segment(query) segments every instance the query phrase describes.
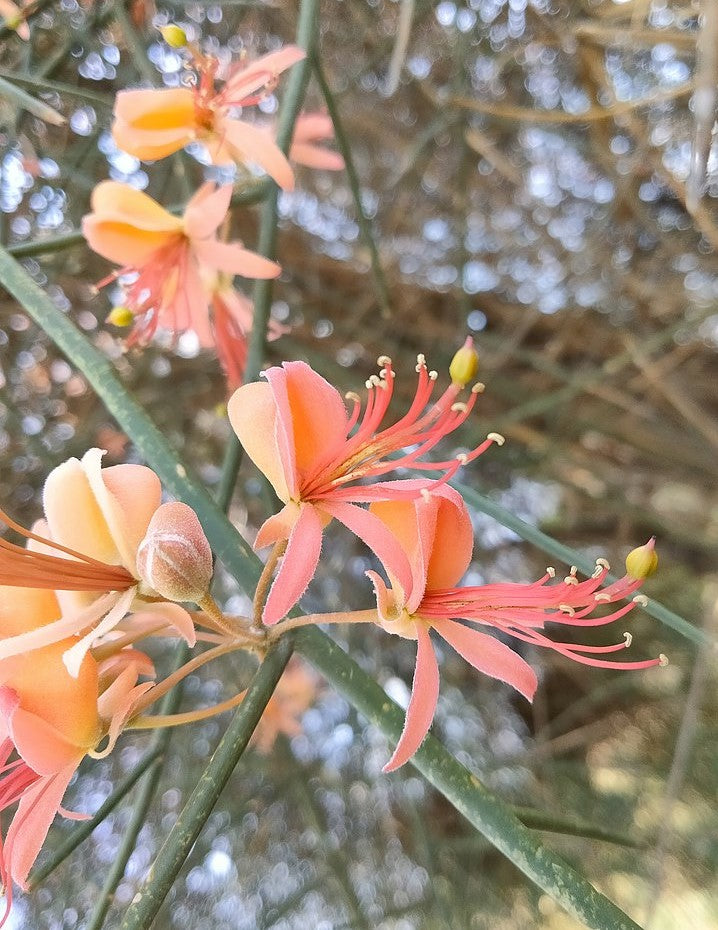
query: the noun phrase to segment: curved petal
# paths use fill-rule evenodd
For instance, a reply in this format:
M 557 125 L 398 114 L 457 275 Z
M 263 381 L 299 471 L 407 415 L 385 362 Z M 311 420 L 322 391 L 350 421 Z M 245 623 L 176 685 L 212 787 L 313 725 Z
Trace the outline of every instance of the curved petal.
M 407 555 L 396 538 L 387 528 L 381 520 L 372 513 L 353 504 L 329 502 L 322 502 L 321 509 L 341 522 L 370 548 L 383 564 L 392 581 L 398 585 L 405 596 L 412 591 L 412 571 Z
M 460 655 L 476 669 L 494 678 L 509 684 L 532 702 L 537 686 L 537 678 L 533 669 L 508 646 L 491 636 L 452 620 L 431 621 L 435 629 Z
M 177 232 L 183 229 L 182 220 L 174 216 L 147 194 L 129 185 L 114 181 L 102 181 L 94 188 L 91 198 L 91 206 L 94 213 L 102 219 L 127 223 L 140 230 L 154 232 Z
M 236 243 L 225 243 L 212 239 L 192 242 L 192 248 L 199 261 L 208 267 L 230 274 L 238 275 L 248 278 L 270 279 L 275 278 L 281 273 L 281 266 Z
M 400 738 L 392 757 L 383 768 L 384 773 L 393 771 L 405 763 L 417 751 L 430 728 L 435 711 L 439 693 L 439 672 L 436 658 L 427 628 L 421 623 L 417 623 L 417 658 L 410 702 L 407 710 L 405 724 Z
M 0 631 L 3 638 L 14 636 L 45 625 L 60 618 L 61 612 L 55 592 L 49 589 L 40 589 L 20 587 L 0 586 Z
M 155 131 L 136 128 L 130 124 L 118 119 L 112 129 L 112 137 L 119 149 L 143 161 L 151 161 L 158 160 L 179 151 L 196 138 L 196 131 L 194 127 L 185 126 Z
M 300 476 L 308 476 L 321 464 L 331 459 L 339 452 L 346 441 L 349 421 L 344 401 L 338 391 L 306 363 L 297 361 L 284 363 L 282 368 L 269 368 L 266 375 L 275 393 L 279 409 L 284 421 L 291 420 L 287 433 L 293 446 L 297 469 Z M 280 388 L 283 383 L 287 406 L 280 402 Z
M 142 609 L 133 613 L 130 619 L 131 624 L 136 621 L 140 624 L 147 622 L 165 622 L 167 626 L 172 627 L 185 641 L 192 648 L 196 643 L 196 632 L 191 615 L 183 608 L 177 604 L 166 602 L 160 602 L 143 605 Z
M 242 65 L 233 73 L 229 77 L 225 86 L 231 97 L 232 103 L 241 104 L 246 97 L 270 83 L 282 72 L 306 57 L 306 51 L 295 45 L 287 45 L 276 51 L 267 54 L 246 65 Z
M 57 772 L 71 764 L 77 765 L 84 754 L 84 750 L 75 745 L 43 719 L 18 707 L 12 716 L 9 729 L 18 753 L 29 766 L 40 775 L 49 775 Z
M 45 483 L 43 495 L 44 509 L 52 539 L 56 542 L 110 564 L 120 564 L 121 556 L 83 464 L 75 458 L 71 458 L 50 472 Z
M 240 386 L 228 400 L 228 416 L 231 424 L 245 451 L 260 471 L 265 475 L 272 485 L 280 500 L 287 502 L 295 491 L 296 481 L 293 468 L 293 462 L 288 463 L 290 467 L 288 472 L 279 449 L 277 438 L 277 407 L 271 386 L 265 383 L 256 382 Z
M 395 619 L 396 609 L 392 603 L 392 599 L 389 590 L 381 577 L 375 571 L 369 570 L 364 574 L 369 578 L 373 585 L 377 604 L 377 612 L 379 621 L 383 623 L 387 623 L 391 622 Z
M 294 175 L 289 162 L 277 145 L 272 135 L 269 131 L 240 120 L 224 118 L 215 129 L 225 145 L 232 149 L 236 161 L 256 163 L 283 189 L 289 191 L 294 190 Z
M 340 171 L 345 168 L 345 161 L 341 154 L 332 150 L 308 143 L 300 143 L 294 142 L 291 146 L 289 152 L 289 159 L 295 163 L 310 168 L 319 170 Z
M 120 91 L 115 98 L 114 116 L 133 127 L 150 131 L 172 129 L 180 127 L 193 127 L 195 122 L 195 95 L 189 88 L 169 88 L 165 89 L 141 89 Z
M 140 269 L 150 262 L 159 250 L 168 244 L 168 237 L 175 234 L 151 231 L 140 231 L 133 224 L 111 220 L 106 220 L 91 213 L 82 218 L 82 233 L 91 249 L 107 260 L 126 267 Z
M 231 184 L 218 186 L 213 182 L 206 182 L 198 190 L 189 201 L 185 210 L 183 221 L 186 235 L 192 239 L 204 239 L 209 237 L 218 229 L 225 217 L 230 205 L 233 188 Z
M 300 516 L 293 528 L 281 566 L 270 591 L 264 611 L 263 619 L 265 624 L 272 625 L 284 617 L 302 596 L 314 574 L 319 560 L 322 540 L 322 521 L 314 506 L 302 503 Z
M 295 525 L 301 514 L 300 506 L 294 502 L 288 502 L 278 513 L 271 516 L 263 523 L 258 532 L 253 548 L 260 549 L 284 539 L 288 540 Z
M 11 877 L 23 890 L 27 889 L 26 881 L 30 870 L 38 855 L 54 818 L 60 807 L 62 798 L 80 760 L 57 773 L 41 779 L 24 792 L 12 822 L 8 830 L 5 842 L 5 852 L 10 864 Z
M 138 546 L 146 534 L 151 518 L 161 503 L 161 484 L 156 474 L 149 467 L 132 464 L 123 464 L 102 469 L 101 462 L 103 450 L 89 449 L 82 458 L 82 465 L 111 535 L 120 554 L 124 565 L 130 573 L 137 576 L 136 559 Z
M 293 143 L 307 143 L 325 140 L 332 140 L 334 136 L 333 122 L 327 112 L 301 113 L 297 119 L 293 136 Z
M 426 577 L 426 586 L 428 590 L 439 590 L 454 587 L 466 572 L 471 562 L 474 538 L 470 515 L 462 498 L 454 489 L 447 486 L 440 486 L 434 493 L 440 500 L 434 531 L 431 549 L 429 556 Z

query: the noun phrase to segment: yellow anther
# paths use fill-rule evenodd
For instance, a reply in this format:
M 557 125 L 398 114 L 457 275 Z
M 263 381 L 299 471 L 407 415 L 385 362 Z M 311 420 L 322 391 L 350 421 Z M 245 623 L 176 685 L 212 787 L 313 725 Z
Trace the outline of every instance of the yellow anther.
M 464 388 L 475 376 L 478 370 L 479 362 L 478 354 L 473 345 L 473 340 L 471 336 L 468 336 L 464 344 L 455 354 L 449 366 L 449 373 L 453 384 L 459 385 Z
M 165 42 L 172 48 L 178 49 L 187 46 L 187 36 L 184 30 L 179 26 L 175 24 L 169 24 L 164 26 L 160 30 L 161 34 Z
M 110 313 L 107 319 L 110 324 L 120 327 L 126 327 L 131 325 L 134 320 L 134 315 L 128 307 L 122 306 L 116 306 Z
M 18 13 L 4 19 L 4 25 L 10 30 L 17 30 L 24 21 L 22 15 Z
M 505 438 L 503 435 L 496 432 L 489 432 L 486 438 L 496 443 L 497 445 L 502 446 L 505 444 Z
M 643 580 L 649 577 L 656 571 L 658 564 L 658 555 L 655 551 L 655 538 L 653 537 L 646 544 L 631 551 L 626 558 L 626 574 L 635 580 Z

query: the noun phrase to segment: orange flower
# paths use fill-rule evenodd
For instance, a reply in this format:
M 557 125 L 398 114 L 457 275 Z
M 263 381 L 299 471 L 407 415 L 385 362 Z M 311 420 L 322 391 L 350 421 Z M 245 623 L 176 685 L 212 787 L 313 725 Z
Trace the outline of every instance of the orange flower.
M 149 196 L 127 185 L 107 180 L 96 187 L 92 196 L 93 212 L 83 218 L 83 233 L 91 248 L 104 257 L 123 266 L 103 284 L 125 274 L 136 273 L 138 278 L 126 289 L 126 305 L 136 323 L 129 343 L 147 344 L 160 324 L 175 333 L 194 329 L 203 345 L 212 341 L 209 319 L 209 295 L 202 276 L 212 271 L 258 278 L 274 278 L 281 272 L 278 265 L 242 247 L 241 243 L 226 243 L 218 241 L 215 234 L 228 210 L 232 189 L 229 185 L 217 188 L 213 183 L 205 183 L 190 200 L 182 217 L 173 216 Z
M 220 63 L 212 57 L 196 57 L 193 63 L 197 74 L 194 86 L 190 88 L 128 90 L 118 93 L 114 111 L 113 139 L 121 149 L 143 160 L 159 159 L 178 151 L 194 140 L 205 143 L 214 164 L 254 162 L 258 164 L 284 189 L 291 190 L 295 182 L 288 161 L 274 142 L 271 132 L 233 116 L 234 109 L 254 106 L 274 87 L 280 74 L 305 57 L 305 52 L 296 46 L 288 46 L 248 64 L 240 62 L 231 69 L 221 89 L 216 89 L 215 82 Z
M 293 658 L 280 680 L 278 685 L 266 707 L 253 736 L 253 742 L 258 752 L 268 754 L 271 750 L 279 734 L 282 733 L 289 737 L 296 736 L 302 732 L 301 717 L 312 705 L 317 695 L 318 687 L 317 677 L 298 659 Z

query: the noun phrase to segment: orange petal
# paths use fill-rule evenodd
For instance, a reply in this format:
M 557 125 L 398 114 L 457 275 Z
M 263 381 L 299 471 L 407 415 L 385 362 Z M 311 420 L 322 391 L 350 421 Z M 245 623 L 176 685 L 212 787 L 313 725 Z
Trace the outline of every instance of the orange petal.
M 54 591 L 47 589 L 39 589 L 19 587 L 0 586 L 0 628 L 3 638 L 20 634 L 58 619 L 61 613 L 59 604 Z
M 188 202 L 183 219 L 185 234 L 192 239 L 206 239 L 216 231 L 226 216 L 232 196 L 232 185 L 225 185 L 217 186 L 212 182 L 207 182 L 201 186 Z
M 453 488 L 443 486 L 436 489 L 440 502 L 428 561 L 426 586 L 428 590 L 438 590 L 455 587 L 470 565 L 473 548 L 473 530 L 470 517 L 463 499 Z
M 269 279 L 276 278 L 281 272 L 281 268 L 278 264 L 244 248 L 239 243 L 225 243 L 211 239 L 193 243 L 193 248 L 198 260 L 208 267 L 214 268 L 219 271 L 248 278 Z
M 265 475 L 272 485 L 280 500 L 288 502 L 296 486 L 296 479 L 291 470 L 288 476 L 281 462 L 276 435 L 277 409 L 270 384 L 255 382 L 238 388 L 228 402 L 228 414 L 230 422 L 245 451 L 260 471 Z
M 143 192 L 129 185 L 111 181 L 105 181 L 98 184 L 92 192 L 91 203 L 93 212 L 103 219 L 127 223 L 140 229 L 155 232 L 176 232 L 183 229 L 182 220 L 172 215 L 152 198 Z
M 196 132 L 182 127 L 151 132 L 144 129 L 138 129 L 118 119 L 112 128 L 112 135 L 115 142 L 120 149 L 137 158 L 146 161 L 152 161 L 160 159 L 181 150 L 186 145 L 195 139 Z
M 157 130 L 164 130 L 182 128 L 193 129 L 195 124 L 195 95 L 189 88 L 170 88 L 168 89 L 145 89 L 120 91 L 117 95 L 114 110 L 115 118 L 130 126 L 150 132 Z
M 234 151 L 234 160 L 240 163 L 247 162 L 258 164 L 283 189 L 289 191 L 294 190 L 294 175 L 290 165 L 269 131 L 240 120 L 226 118 L 222 122 L 221 127 L 217 127 L 218 132 L 224 140 L 226 145 Z

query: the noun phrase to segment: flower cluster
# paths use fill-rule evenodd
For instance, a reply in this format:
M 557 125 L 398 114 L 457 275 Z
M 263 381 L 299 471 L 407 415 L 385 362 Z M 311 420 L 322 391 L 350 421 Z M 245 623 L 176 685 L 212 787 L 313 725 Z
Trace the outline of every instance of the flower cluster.
M 92 250 L 120 267 L 99 283 L 100 287 L 119 280 L 123 287 L 123 301 L 111 313 L 108 321 L 119 326 L 132 326 L 127 347 L 147 345 L 159 328 L 174 335 L 191 330 L 202 348 L 214 348 L 232 390 L 242 383 L 253 313 L 252 303 L 232 285 L 233 276 L 256 279 L 277 277 L 280 266 L 244 248 L 239 241 L 227 242 L 233 185 L 206 183 L 190 198 L 181 216 L 175 216 L 149 196 L 124 183 L 106 180 L 94 188 L 91 213 L 83 218 L 83 233 Z M 282 73 L 306 57 L 303 50 L 291 45 L 250 62 L 242 60 L 223 74 L 219 60 L 187 45 L 186 37 L 179 27 L 165 27 L 164 36 L 174 48 L 186 48 L 185 76 L 190 87 L 128 90 L 118 93 L 114 110 L 113 139 L 121 149 L 143 160 L 156 160 L 172 155 L 191 143 L 202 144 L 213 165 L 233 164 L 246 175 L 250 164 L 260 167 L 285 191 L 294 188 L 294 175 L 290 162 L 327 170 L 342 170 L 343 158 L 318 144 L 333 138 L 332 123 L 324 112 L 299 115 L 288 160 L 277 145 L 271 126 L 261 126 L 235 115 L 239 107 L 244 114 L 275 88 Z M 279 337 L 285 328 L 270 322 L 269 339 Z

